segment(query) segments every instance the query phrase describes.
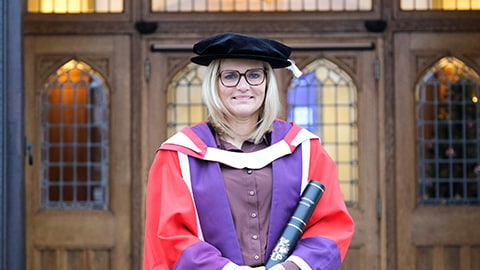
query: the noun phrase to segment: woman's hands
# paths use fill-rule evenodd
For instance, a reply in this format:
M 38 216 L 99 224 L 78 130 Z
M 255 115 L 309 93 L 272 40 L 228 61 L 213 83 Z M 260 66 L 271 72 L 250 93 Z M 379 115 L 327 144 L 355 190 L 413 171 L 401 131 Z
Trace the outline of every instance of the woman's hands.
M 280 264 L 276 264 L 278 265 L 275 265 L 271 268 L 268 270 L 285 270 L 285 268 Z
M 265 270 L 267 269 L 263 266 L 257 267 L 244 266 L 240 266 L 235 269 L 236 270 Z M 280 264 L 278 264 L 269 269 L 270 270 L 285 270 L 285 268 Z

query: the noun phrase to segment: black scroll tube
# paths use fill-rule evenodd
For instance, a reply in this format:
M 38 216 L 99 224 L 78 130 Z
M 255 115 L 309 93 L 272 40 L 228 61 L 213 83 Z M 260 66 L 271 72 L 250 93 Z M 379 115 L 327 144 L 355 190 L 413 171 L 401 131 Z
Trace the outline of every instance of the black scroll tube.
M 317 204 L 325 190 L 325 186 L 317 180 L 310 180 L 302 194 L 294 212 L 289 221 L 271 254 L 269 259 L 265 265 L 267 270 L 275 265 L 285 261 L 292 252 L 295 247 L 297 242 L 303 233 L 305 226 L 312 214 Z

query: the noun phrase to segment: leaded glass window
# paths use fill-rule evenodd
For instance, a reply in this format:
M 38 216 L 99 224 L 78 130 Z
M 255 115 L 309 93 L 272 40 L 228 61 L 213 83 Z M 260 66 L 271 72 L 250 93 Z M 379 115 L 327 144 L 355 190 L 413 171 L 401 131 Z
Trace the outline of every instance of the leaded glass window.
M 152 12 L 294 12 L 317 11 L 370 11 L 372 8 L 372 0 L 344 0 L 342 1 L 330 0 L 248 0 L 151 0 Z
M 319 59 L 310 64 L 303 70 L 304 74 L 299 78 L 293 79 L 288 91 L 288 120 L 293 121 L 320 136 L 323 145 L 338 166 L 339 180 L 347 205 L 352 206 L 358 201 L 358 150 L 357 107 L 356 87 L 350 76 L 335 64 L 325 59 Z
M 401 0 L 401 9 L 404 10 L 418 11 L 425 10 L 444 10 L 448 11 L 448 10 L 452 11 L 459 10 L 480 10 L 480 0 Z
M 61 14 L 98 13 L 122 13 L 124 10 L 124 0 L 28 0 L 28 13 L 48 13 Z
M 349 76 L 336 65 L 323 59 L 314 62 L 304 70 L 306 74 L 301 80 L 294 80 L 289 90 L 289 119 L 297 121 L 301 125 L 320 135 L 325 147 L 337 164 L 340 183 L 347 205 L 352 206 L 358 201 L 358 150 L 356 110 L 356 88 Z M 207 115 L 207 110 L 201 100 L 201 87 L 206 67 L 190 64 L 174 76 L 169 86 L 168 91 L 167 116 L 168 120 L 168 137 L 186 126 L 190 126 L 206 119 Z M 308 99 L 298 98 L 305 94 L 309 95 Z M 305 117 L 311 120 L 306 122 Z
M 103 209 L 107 207 L 108 183 L 108 90 L 102 77 L 89 66 L 82 62 L 72 60 L 65 64 L 49 77 L 44 86 L 44 94 L 42 100 L 42 113 L 41 124 L 43 137 L 41 163 L 42 167 L 41 190 L 41 203 L 43 208 L 86 208 Z
M 429 205 L 480 205 L 480 194 L 478 190 L 480 182 L 480 108 L 478 100 L 480 92 L 480 79 L 477 73 L 458 59 L 454 57 L 444 57 L 431 67 L 421 79 L 417 86 L 417 109 L 418 187 L 420 204 Z
M 167 131 L 169 137 L 186 126 L 190 126 L 206 119 L 207 115 L 206 106 L 203 105 L 201 94 L 201 87 L 205 72 L 205 67 L 190 63 L 174 77 L 168 87 L 167 116 L 168 118 Z

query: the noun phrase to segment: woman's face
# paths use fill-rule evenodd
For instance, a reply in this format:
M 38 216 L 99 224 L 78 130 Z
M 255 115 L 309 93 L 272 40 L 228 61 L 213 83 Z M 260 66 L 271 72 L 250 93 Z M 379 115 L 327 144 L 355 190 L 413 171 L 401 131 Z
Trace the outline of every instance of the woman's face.
M 228 111 L 237 119 L 251 119 L 257 122 L 258 118 L 259 110 L 264 102 L 266 89 L 266 74 L 264 70 L 263 62 L 255 60 L 243 59 L 224 59 L 221 64 L 219 70 L 220 75 L 217 80 L 218 93 L 221 100 Z M 240 79 L 236 85 L 235 84 L 238 78 L 238 74 Z M 265 77 L 262 82 L 262 76 Z

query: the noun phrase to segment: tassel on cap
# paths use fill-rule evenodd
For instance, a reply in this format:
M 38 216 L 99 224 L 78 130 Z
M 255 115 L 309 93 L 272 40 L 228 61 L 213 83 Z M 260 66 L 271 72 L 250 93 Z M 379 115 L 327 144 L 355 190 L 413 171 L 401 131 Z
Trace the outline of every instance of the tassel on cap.
M 292 64 L 288 66 L 287 65 L 286 69 L 290 70 L 293 74 L 295 78 L 298 78 L 303 75 L 302 71 L 296 66 L 294 61 L 290 59 L 287 60 Z

